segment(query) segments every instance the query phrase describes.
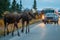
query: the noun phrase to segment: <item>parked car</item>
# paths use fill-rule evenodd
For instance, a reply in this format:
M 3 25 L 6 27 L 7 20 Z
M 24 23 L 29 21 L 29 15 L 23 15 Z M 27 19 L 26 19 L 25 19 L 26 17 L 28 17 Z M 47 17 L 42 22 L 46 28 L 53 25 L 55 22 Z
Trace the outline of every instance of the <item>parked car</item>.
M 47 13 L 46 12 L 45 17 L 43 20 L 44 23 L 55 22 L 53 23 L 58 23 L 58 16 L 54 13 Z

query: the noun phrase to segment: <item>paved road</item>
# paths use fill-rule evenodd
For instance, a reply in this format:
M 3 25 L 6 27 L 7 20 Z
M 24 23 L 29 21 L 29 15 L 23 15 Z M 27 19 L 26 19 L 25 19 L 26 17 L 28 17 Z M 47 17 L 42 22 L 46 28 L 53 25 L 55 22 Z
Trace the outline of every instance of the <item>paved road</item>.
M 15 35 L 12 37 L 10 33 L 8 36 L 1 38 L 0 39 L 3 40 L 60 40 L 60 25 L 58 24 L 49 24 L 39 23 L 35 23 L 37 24 L 30 25 L 30 33 L 27 34 L 23 33 L 20 32 L 20 36 L 17 36 L 16 32 L 15 31 Z M 20 30 L 19 29 L 19 31 L 20 31 Z

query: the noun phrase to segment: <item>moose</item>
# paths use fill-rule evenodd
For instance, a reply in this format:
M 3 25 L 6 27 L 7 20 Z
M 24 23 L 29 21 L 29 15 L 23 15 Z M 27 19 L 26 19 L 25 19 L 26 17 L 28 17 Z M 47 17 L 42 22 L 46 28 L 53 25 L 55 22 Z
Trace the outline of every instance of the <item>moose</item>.
M 11 14 L 5 14 L 4 17 L 4 26 L 5 24 L 4 29 L 4 37 L 5 35 L 5 31 L 7 28 L 7 33 L 8 35 L 9 33 L 7 26 L 8 28 L 8 25 L 14 23 L 14 29 L 16 26 L 17 29 L 18 30 L 18 25 L 17 24 L 19 21 L 20 19 L 22 22 L 22 30 L 21 31 L 23 34 L 24 30 L 24 25 L 26 21 L 26 33 L 30 32 L 29 31 L 29 22 L 32 18 L 36 19 L 35 18 L 34 14 L 31 13 L 31 11 L 26 10 L 28 11 L 24 10 L 25 11 L 20 14 L 15 14 L 17 15 Z M 19 30 L 18 32 L 17 30 L 17 32 L 19 37 Z M 12 32 L 12 36 L 14 31 L 14 30 Z
M 4 26 L 5 24 L 4 29 L 4 37 L 6 32 L 5 31 L 7 28 L 7 34 L 9 34 L 8 27 L 8 25 L 14 23 L 14 25 L 15 23 L 14 28 L 12 32 L 12 36 L 15 28 L 15 26 L 18 30 L 18 26 L 17 23 L 19 22 L 20 18 L 20 14 L 5 14 L 4 17 Z M 17 30 L 18 34 L 19 36 L 19 32 Z
M 22 22 L 22 30 L 21 31 L 23 34 L 24 30 L 24 25 L 26 21 L 26 33 L 30 32 L 29 31 L 29 21 L 33 19 L 35 19 L 35 15 L 30 12 L 32 11 L 26 10 L 25 9 L 21 16 Z

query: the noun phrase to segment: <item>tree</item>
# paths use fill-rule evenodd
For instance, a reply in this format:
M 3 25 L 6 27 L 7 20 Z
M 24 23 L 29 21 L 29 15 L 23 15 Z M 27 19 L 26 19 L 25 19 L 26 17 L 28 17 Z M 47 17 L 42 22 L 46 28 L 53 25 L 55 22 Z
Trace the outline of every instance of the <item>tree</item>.
M 37 16 L 38 16 L 37 7 L 37 5 L 36 0 L 34 0 L 33 8 L 34 10 L 34 15 Z
M 37 9 L 37 5 L 36 0 L 34 0 L 33 8 L 35 12 L 34 15 L 38 15 Z
M 20 13 L 22 10 L 22 1 L 20 0 Z
M 19 4 L 17 2 L 16 7 L 16 11 L 19 12 Z
M 34 0 L 33 9 L 35 9 L 36 11 L 37 8 L 36 4 L 36 0 Z
M 0 17 L 1 17 L 3 12 L 5 11 L 9 11 L 10 1 L 8 0 L 0 0 Z
M 16 0 L 13 0 L 11 9 L 12 11 L 16 11 Z

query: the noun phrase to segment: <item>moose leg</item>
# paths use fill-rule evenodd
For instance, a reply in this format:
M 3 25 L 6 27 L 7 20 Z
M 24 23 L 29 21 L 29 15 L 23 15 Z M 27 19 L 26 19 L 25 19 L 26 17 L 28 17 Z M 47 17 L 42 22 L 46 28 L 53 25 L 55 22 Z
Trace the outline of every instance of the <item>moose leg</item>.
M 4 32 L 4 37 L 6 32 L 7 32 L 7 35 L 9 34 L 8 25 L 9 24 L 5 23 Z M 6 30 L 7 28 L 7 31 Z
M 23 34 L 24 30 L 24 21 L 22 21 L 22 29 L 21 31 Z
M 29 32 L 29 21 L 27 21 L 26 24 L 26 33 Z
M 4 27 L 4 37 L 6 32 L 6 30 L 5 32 L 6 27 Z
M 15 28 L 15 25 L 14 25 L 12 33 L 12 37 L 13 36 Z
M 29 20 L 27 24 L 28 24 L 28 32 L 30 32 L 29 25 Z
M 28 24 L 26 22 L 26 34 L 27 32 L 27 26 Z
M 5 35 L 7 26 L 6 28 L 6 22 L 4 22 L 4 26 L 5 24 L 4 29 L 4 37 Z
M 7 24 L 7 36 L 9 33 L 8 25 L 9 25 L 7 22 L 6 26 Z
M 17 29 L 17 33 L 19 37 L 20 36 L 18 28 L 18 25 L 17 24 L 15 25 Z

